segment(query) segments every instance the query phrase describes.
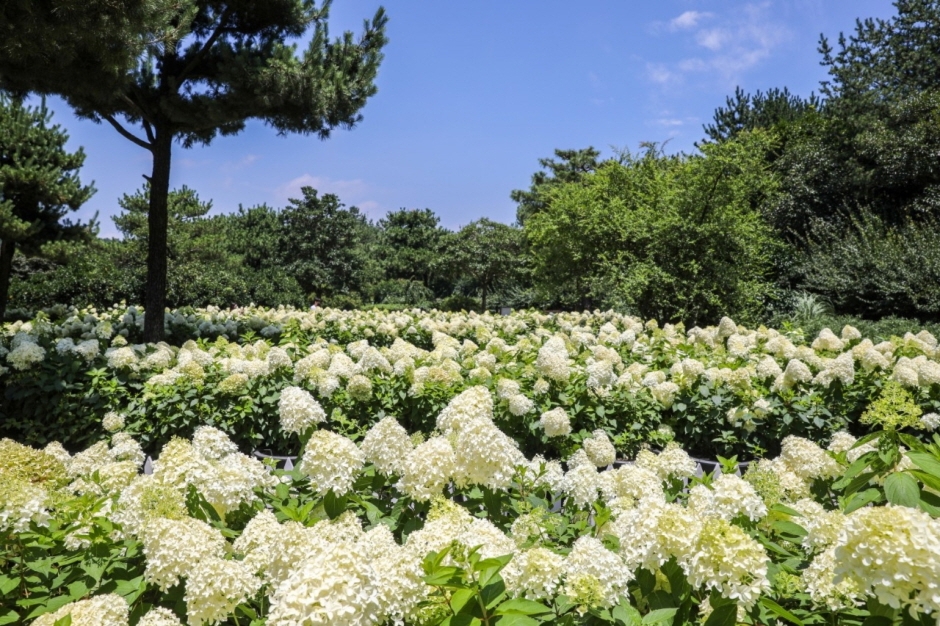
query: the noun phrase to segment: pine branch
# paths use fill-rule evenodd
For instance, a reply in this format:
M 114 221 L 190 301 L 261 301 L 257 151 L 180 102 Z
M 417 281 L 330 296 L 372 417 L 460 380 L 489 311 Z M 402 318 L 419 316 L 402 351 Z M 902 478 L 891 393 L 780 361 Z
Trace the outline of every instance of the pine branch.
M 230 7 L 226 7 L 219 19 L 219 24 L 199 51 L 193 57 L 177 77 L 177 86 L 182 84 L 188 77 L 191 72 L 195 70 L 198 65 L 208 53 L 211 48 L 218 39 L 227 29 L 227 21 L 232 12 Z
M 103 117 L 124 137 L 137 145 L 150 151 L 152 151 L 152 144 L 144 141 L 131 133 L 126 129 L 111 115 L 107 115 Z

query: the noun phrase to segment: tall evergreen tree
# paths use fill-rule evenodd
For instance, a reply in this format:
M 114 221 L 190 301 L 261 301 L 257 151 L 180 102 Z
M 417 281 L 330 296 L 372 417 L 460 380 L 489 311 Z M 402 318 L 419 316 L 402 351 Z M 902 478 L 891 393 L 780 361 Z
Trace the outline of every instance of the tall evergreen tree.
M 63 218 L 69 212 L 78 209 L 94 192 L 93 186 L 82 186 L 77 172 L 86 158 L 80 147 L 76 152 L 69 152 L 64 148 L 69 136 L 58 126 L 50 124 L 52 115 L 43 103 L 37 107 L 25 106 L 21 100 L 0 93 L 0 321 L 5 311 L 8 296 L 12 263 L 17 248 L 31 256 L 55 253 L 56 244 L 89 234 L 94 225 L 83 225 Z
M 374 83 L 386 41 L 384 11 L 380 8 L 357 41 L 350 32 L 331 42 L 327 27 L 329 0 L 317 7 L 314 0 L 144 0 L 82 0 L 38 0 L 4 4 L 0 11 L 0 86 L 14 91 L 59 94 L 83 117 L 112 125 L 124 138 L 152 153 L 151 191 L 149 201 L 145 339 L 152 342 L 162 339 L 167 285 L 167 232 L 171 158 L 174 141 L 187 148 L 197 144 L 208 144 L 217 136 L 240 133 L 248 119 L 261 119 L 281 133 L 295 132 L 327 138 L 335 127 L 351 127 L 361 119 L 360 111 L 377 89 Z M 308 33 L 312 26 L 312 40 L 299 58 L 291 41 Z
M 740 132 L 760 128 L 769 129 L 782 123 L 795 121 L 810 111 L 819 109 L 821 102 L 814 93 L 805 99 L 793 94 L 785 87 L 783 89 L 773 88 L 765 92 L 759 90 L 752 94 L 746 93 L 738 86 L 733 96 L 727 97 L 725 106 L 717 108 L 713 117 L 713 123 L 705 125 L 704 129 L 709 140 L 716 142 L 726 141 L 737 136 Z
M 546 208 L 543 193 L 555 186 L 578 181 L 584 176 L 597 170 L 600 163 L 598 159 L 601 153 L 592 146 L 584 149 L 574 150 L 555 149 L 555 156 L 558 160 L 547 158 L 538 159 L 542 170 L 533 173 L 529 190 L 513 190 L 510 195 L 511 199 L 518 203 L 517 212 L 517 223 L 522 226 L 528 218 Z

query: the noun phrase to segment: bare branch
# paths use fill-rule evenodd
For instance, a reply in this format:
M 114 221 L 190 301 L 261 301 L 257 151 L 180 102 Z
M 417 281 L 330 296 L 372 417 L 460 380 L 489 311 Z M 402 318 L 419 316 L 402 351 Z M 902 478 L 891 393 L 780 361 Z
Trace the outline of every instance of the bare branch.
M 151 144 L 155 141 L 155 137 L 151 123 L 145 119 L 142 122 L 143 127 L 148 138 L 148 140 Z
M 104 116 L 104 118 L 124 137 L 137 145 L 150 151 L 152 151 L 152 144 L 142 140 L 127 130 L 111 115 Z

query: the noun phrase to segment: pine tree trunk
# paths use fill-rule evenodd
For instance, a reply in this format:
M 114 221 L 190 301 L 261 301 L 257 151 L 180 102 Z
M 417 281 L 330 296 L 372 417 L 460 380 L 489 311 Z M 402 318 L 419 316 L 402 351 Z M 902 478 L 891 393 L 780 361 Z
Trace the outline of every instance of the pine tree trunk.
M 16 242 L 11 240 L 3 240 L 0 244 L 0 322 L 2 322 L 5 313 L 8 297 L 12 264 L 15 252 Z
M 150 184 L 150 203 L 148 215 L 148 231 L 147 280 L 145 298 L 145 317 L 144 338 L 145 342 L 158 342 L 164 339 L 164 313 L 166 305 L 167 277 L 167 240 L 168 218 L 168 199 L 170 180 L 171 151 L 173 135 L 169 130 L 157 127 L 155 131 L 155 140 L 153 144 L 153 166 Z

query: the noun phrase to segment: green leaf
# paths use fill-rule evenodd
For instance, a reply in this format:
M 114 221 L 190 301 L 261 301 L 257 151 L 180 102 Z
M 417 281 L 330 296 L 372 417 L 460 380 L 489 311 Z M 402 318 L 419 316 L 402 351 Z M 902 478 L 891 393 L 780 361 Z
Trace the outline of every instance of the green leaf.
M 443 586 L 449 584 L 453 579 L 458 578 L 456 575 L 459 570 L 455 567 L 438 567 L 431 573 L 423 578 L 425 583 L 432 586 Z
M 804 626 L 802 621 L 790 612 L 769 598 L 763 596 L 760 601 L 763 606 L 772 612 L 798 626 Z
M 537 615 L 552 612 L 552 609 L 538 602 L 522 598 L 513 598 L 502 603 L 496 608 L 495 613 L 500 615 L 515 613 L 526 615 Z
M 731 603 L 720 606 L 714 609 L 704 624 L 704 626 L 734 626 L 737 622 L 737 607 L 736 603 Z
M 773 528 L 779 533 L 789 539 L 792 538 L 799 539 L 807 535 L 807 531 L 801 526 L 793 522 L 778 520 L 773 523 Z
M 17 588 L 19 584 L 19 580 L 20 579 L 5 575 L 0 575 L 0 596 L 6 595 L 11 591 Z
M 893 626 L 894 620 L 888 617 L 880 615 L 871 615 L 862 622 L 862 626 Z
M 330 519 L 335 519 L 344 513 L 346 509 L 347 499 L 345 496 L 336 496 L 331 489 L 324 497 L 323 503 L 324 509 Z
M 12 609 L 0 609 L 0 625 L 14 624 L 18 624 L 22 623 L 22 619 L 20 615 Z
M 454 613 L 461 613 L 466 608 L 473 608 L 477 606 L 475 601 L 476 597 L 476 593 L 475 590 L 469 589 L 458 589 L 451 597 L 450 605 Z
M 652 609 L 664 609 L 675 608 L 675 600 L 671 594 L 663 590 L 658 590 L 648 595 L 647 600 Z
M 906 472 L 897 472 L 888 476 L 885 480 L 884 484 L 885 494 L 889 502 L 896 505 L 901 505 L 916 508 L 920 500 L 920 488 L 915 478 Z
M 520 614 L 508 614 L 497 617 L 499 618 L 494 622 L 500 626 L 538 626 L 541 622 L 528 616 Z
M 845 500 L 843 509 L 843 513 L 846 515 L 872 502 L 878 501 L 883 497 L 879 490 L 873 488 L 861 492 L 855 493 Z
M 671 624 L 677 610 L 677 608 L 665 608 L 653 610 L 642 618 L 642 625 L 648 625 L 667 622 Z
M 612 617 L 624 626 L 640 626 L 642 623 L 642 617 L 636 608 L 629 604 L 628 600 L 622 598 L 621 603 L 612 609 Z
M 926 472 L 940 479 L 940 460 L 929 453 L 912 451 L 907 453 L 907 456 L 913 463 Z
M 796 517 L 803 517 L 800 513 L 794 509 L 779 503 L 778 503 L 769 508 L 772 512 L 777 512 Z
M 468 615 L 462 614 L 449 617 L 441 622 L 441 626 L 477 626 L 482 624 L 481 620 L 475 617 Z

